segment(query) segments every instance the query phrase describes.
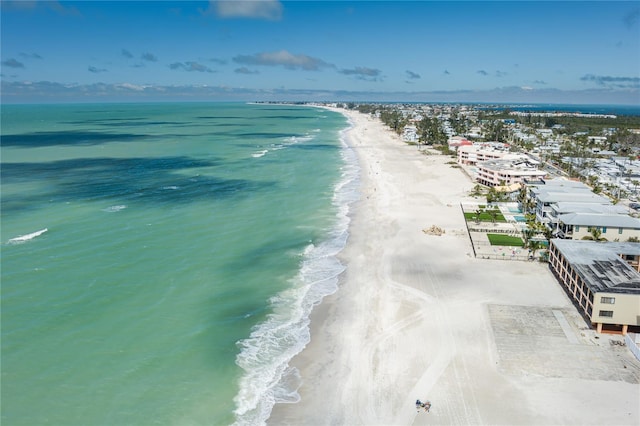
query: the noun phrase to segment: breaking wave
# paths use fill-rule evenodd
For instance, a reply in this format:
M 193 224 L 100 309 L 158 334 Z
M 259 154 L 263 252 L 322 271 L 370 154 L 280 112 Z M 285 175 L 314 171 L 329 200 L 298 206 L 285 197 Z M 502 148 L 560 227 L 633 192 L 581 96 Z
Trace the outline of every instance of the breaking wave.
M 239 342 L 240 352 L 235 361 L 245 372 L 240 381 L 239 392 L 235 398 L 236 408 L 234 412 L 236 419 L 235 425 L 265 425 L 275 404 L 284 402 L 293 403 L 298 402 L 300 397 L 297 391 L 301 383 L 300 375 L 297 369 L 289 365 L 290 360 L 304 349 L 310 340 L 310 315 L 314 307 L 322 302 L 324 297 L 334 293 L 338 287 L 338 278 L 345 268 L 336 256 L 347 244 L 349 220 L 349 205 L 359 198 L 359 168 L 355 154 L 344 141 L 346 129 L 341 132 L 342 154 L 344 164 L 341 179 L 334 189 L 333 203 L 338 210 L 334 228 L 330 232 L 327 239 L 317 245 L 310 244 L 305 249 L 299 272 L 289 288 L 271 299 L 272 312 L 265 321 L 254 328 L 249 338 Z

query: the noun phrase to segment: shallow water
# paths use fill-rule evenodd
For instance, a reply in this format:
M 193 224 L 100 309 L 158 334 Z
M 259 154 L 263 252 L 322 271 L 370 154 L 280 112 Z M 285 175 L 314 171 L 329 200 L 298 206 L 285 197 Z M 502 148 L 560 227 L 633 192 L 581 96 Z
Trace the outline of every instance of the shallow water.
M 335 290 L 337 274 L 343 269 L 334 256 L 346 242 L 348 204 L 356 198 L 357 169 L 348 149 L 341 144 L 340 131 L 348 125 L 343 116 L 326 110 L 276 105 L 212 104 L 107 104 L 2 106 L 2 422 L 6 424 L 200 424 L 261 423 L 268 415 L 274 400 L 295 398 L 295 371 L 287 370 L 287 360 L 306 344 L 308 315 L 313 305 Z M 31 235 L 23 241 L 10 240 Z

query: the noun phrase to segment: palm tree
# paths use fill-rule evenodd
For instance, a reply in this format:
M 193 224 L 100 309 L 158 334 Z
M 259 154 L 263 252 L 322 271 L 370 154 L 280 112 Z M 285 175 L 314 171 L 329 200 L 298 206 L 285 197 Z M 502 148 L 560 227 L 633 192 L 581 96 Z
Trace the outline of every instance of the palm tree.
M 480 184 L 476 184 L 473 188 L 470 194 L 473 197 L 479 197 L 481 194 L 482 196 L 482 187 Z
M 529 245 L 529 249 L 531 253 L 531 258 L 534 259 L 537 251 L 543 248 L 544 248 L 544 244 L 540 241 L 531 241 Z
M 490 214 L 492 223 L 496 224 L 496 220 L 498 212 L 494 209 L 495 210 L 490 210 L 489 213 Z
M 588 180 L 593 192 L 596 194 L 600 193 L 602 191 L 602 187 L 599 184 L 599 179 L 597 175 L 589 175 Z
M 395 133 L 400 134 L 406 123 L 406 120 L 403 116 L 401 112 L 395 109 L 386 109 L 381 112 L 381 121 L 391 128 Z
M 494 187 L 490 187 L 486 195 L 486 199 L 488 204 L 495 202 L 504 202 L 508 200 L 508 195 L 505 193 L 507 192 L 499 191 Z M 501 182 L 502 185 L 505 182 Z
M 602 231 L 600 227 L 594 227 L 596 226 L 592 227 L 589 227 L 589 231 L 591 235 L 586 236 L 581 239 L 586 240 L 591 240 L 600 242 L 601 241 L 607 241 L 607 239 L 603 237 L 602 236 Z

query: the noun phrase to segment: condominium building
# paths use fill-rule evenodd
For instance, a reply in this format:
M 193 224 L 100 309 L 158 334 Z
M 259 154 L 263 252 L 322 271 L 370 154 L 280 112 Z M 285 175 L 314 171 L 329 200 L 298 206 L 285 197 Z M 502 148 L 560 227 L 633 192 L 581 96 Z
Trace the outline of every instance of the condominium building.
M 562 214 L 557 217 L 557 235 L 562 238 L 578 240 L 592 237 L 592 230 L 597 229 L 601 238 L 610 241 L 618 241 L 623 242 L 632 239 L 640 239 L 640 219 L 635 218 L 625 214 L 571 213 Z
M 472 144 L 465 139 L 464 141 L 458 140 L 454 143 L 451 141 L 455 139 L 455 137 L 449 140 L 450 147 L 455 145 L 457 149 L 457 162 L 460 164 L 474 166 L 480 162 L 502 158 L 511 155 L 508 150 L 508 146 L 502 143 L 494 142 L 490 142 L 476 143 Z
M 550 241 L 549 260 L 550 268 L 568 295 L 585 318 L 598 333 L 607 332 L 626 334 L 628 332 L 640 333 L 640 244 L 636 243 L 581 241 L 553 239 Z
M 548 225 L 552 231 L 557 223 L 557 214 L 554 210 L 554 205 L 562 202 L 566 203 L 579 204 L 586 206 L 590 204 L 606 206 L 611 205 L 611 201 L 607 198 L 593 193 L 590 187 L 580 182 L 561 179 L 554 179 L 552 180 L 543 180 L 542 184 L 531 185 L 528 192 L 531 202 L 535 209 L 536 221 Z M 566 210 L 562 213 L 569 213 Z
M 499 186 L 508 186 L 513 184 L 520 183 L 527 179 L 540 179 L 546 177 L 546 172 L 538 169 L 538 163 L 525 156 L 511 154 L 500 159 L 484 161 L 477 164 L 477 172 L 476 179 L 478 183 L 492 187 Z

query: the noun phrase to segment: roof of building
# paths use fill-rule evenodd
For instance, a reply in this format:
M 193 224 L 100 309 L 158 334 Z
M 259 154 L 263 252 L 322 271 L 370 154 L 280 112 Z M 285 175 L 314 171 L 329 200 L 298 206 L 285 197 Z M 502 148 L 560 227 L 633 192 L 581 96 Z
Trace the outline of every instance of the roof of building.
M 584 190 L 591 191 L 591 188 L 585 184 L 581 182 L 567 179 L 558 178 L 554 179 L 543 180 L 541 185 L 532 186 L 531 191 L 534 192 L 556 191 L 560 191 L 571 192 L 577 190 Z
M 606 227 L 612 227 L 634 229 L 640 229 L 640 219 L 634 218 L 628 215 L 610 214 L 582 213 L 570 213 L 566 214 L 558 215 L 558 220 L 563 223 L 569 225 L 576 225 Z
M 532 160 L 528 157 L 515 154 L 509 154 L 502 158 L 483 161 L 478 164 L 478 167 L 493 170 L 512 170 L 533 172 L 533 175 L 542 176 L 547 173 L 538 169 L 538 162 Z
M 553 203 L 562 201 L 569 202 L 598 203 L 601 204 L 611 204 L 611 201 L 607 198 L 590 192 L 582 191 L 559 192 L 553 191 L 551 192 L 544 192 L 539 194 L 537 198 L 540 201 L 547 203 Z
M 629 255 L 640 256 L 640 243 L 633 243 L 582 241 L 558 239 L 551 239 L 551 244 L 555 246 L 585 283 L 593 293 L 600 292 L 635 294 L 640 294 L 640 273 L 631 267 L 620 255 Z
M 556 211 L 556 215 L 571 213 L 587 213 L 610 214 L 619 214 L 628 215 L 628 209 L 621 205 L 614 205 L 609 203 L 605 204 L 595 203 L 590 202 L 586 203 L 580 202 L 570 202 L 560 201 L 562 202 L 557 202 L 551 205 L 552 210 Z
M 472 142 L 464 139 L 457 141 L 452 141 L 452 137 L 448 141 L 449 145 L 459 143 L 464 152 L 474 152 L 488 154 L 496 154 L 504 155 L 511 154 L 508 149 L 509 145 L 504 143 L 494 142 Z

